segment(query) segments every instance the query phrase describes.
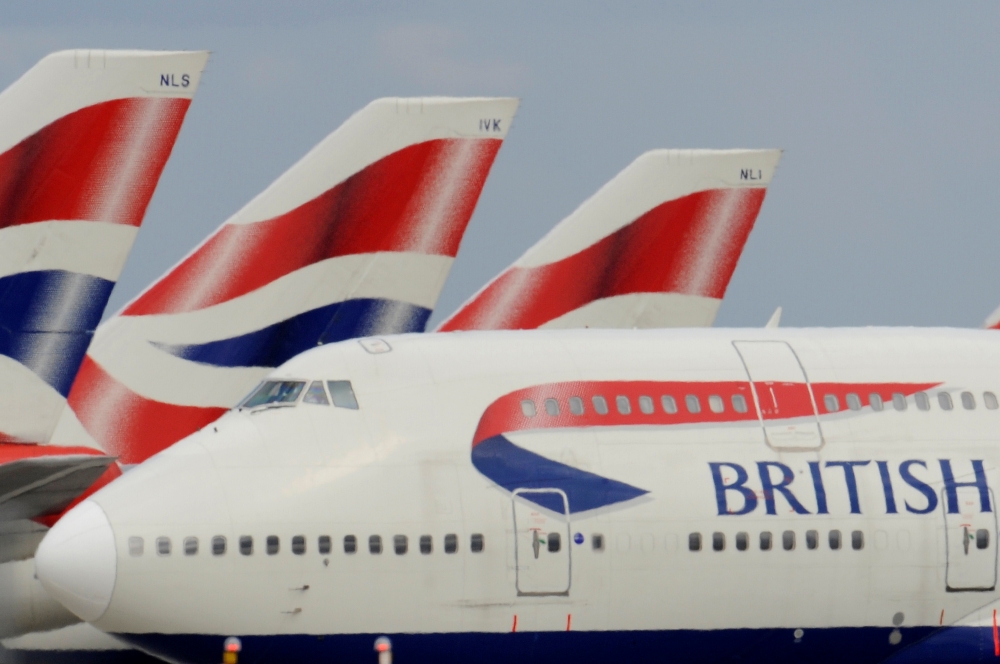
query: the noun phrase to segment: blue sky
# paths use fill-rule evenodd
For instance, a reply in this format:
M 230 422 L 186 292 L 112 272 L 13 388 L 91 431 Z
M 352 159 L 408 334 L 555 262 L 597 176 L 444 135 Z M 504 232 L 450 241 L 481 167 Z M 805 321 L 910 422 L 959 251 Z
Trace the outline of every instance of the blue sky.
M 688 3 L 486 2 L 480 3 L 184 2 L 35 2 L 0 9 L 0 86 L 6 86 L 49 51 L 70 48 L 210 49 L 214 54 L 109 309 L 119 308 L 355 111 L 376 97 L 391 95 L 517 95 L 522 106 L 493 170 L 432 323 L 453 309 L 640 153 L 651 148 L 782 147 L 786 152 L 716 322 L 719 326 L 763 325 L 777 304 L 785 307 L 784 325 L 978 325 L 1000 302 L 1000 164 L 1000 3 Z

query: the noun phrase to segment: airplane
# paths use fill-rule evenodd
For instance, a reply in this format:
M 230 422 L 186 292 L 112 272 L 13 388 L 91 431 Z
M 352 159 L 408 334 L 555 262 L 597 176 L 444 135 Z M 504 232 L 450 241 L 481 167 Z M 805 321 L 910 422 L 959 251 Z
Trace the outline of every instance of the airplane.
M 711 326 L 763 201 L 781 154 L 778 150 L 661 150 L 641 155 L 438 326 L 437 331 L 593 327 L 631 328 Z
M 90 445 L 56 446 L 48 444 L 87 346 L 125 262 L 198 85 L 208 52 L 72 50 L 49 54 L 0 94 L 0 587 L 0 636 L 33 625 L 76 619 L 49 601 L 45 610 L 35 601 L 45 593 L 28 574 L 33 564 L 20 562 L 31 556 L 44 531 L 45 517 L 62 512 L 83 489 L 113 479 L 112 459 Z M 25 597 L 32 608 L 26 613 L 8 601 L 14 595 Z M 21 584 L 22 592 L 12 593 L 9 584 Z
M 370 337 L 310 349 L 273 371 L 236 409 L 95 493 L 52 528 L 36 552 L 36 574 L 48 592 L 83 620 L 147 652 L 178 662 L 215 662 L 228 638 L 239 638 L 243 662 L 368 661 L 378 638 L 387 637 L 400 661 L 562 663 L 663 657 L 677 662 L 982 662 L 998 657 L 997 516 L 1000 340 L 992 330 L 893 328 L 830 329 L 712 329 L 487 331 Z

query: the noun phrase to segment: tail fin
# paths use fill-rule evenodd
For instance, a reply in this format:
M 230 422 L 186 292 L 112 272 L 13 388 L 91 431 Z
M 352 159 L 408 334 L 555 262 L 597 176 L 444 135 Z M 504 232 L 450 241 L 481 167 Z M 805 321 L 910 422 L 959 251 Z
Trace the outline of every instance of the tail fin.
M 696 326 L 711 326 L 759 210 L 781 154 L 778 150 L 659 150 L 645 153 L 579 207 L 508 268 L 490 282 L 439 326 L 438 330 L 509 329 L 602 327 L 606 328 Z
M 91 338 L 127 256 L 192 99 L 208 56 L 207 52 L 65 51 L 49 55 L 0 94 L 0 441 L 45 442 L 51 435 Z
M 488 174 L 518 105 L 515 99 L 379 99 L 361 110 L 235 215 L 177 265 L 99 329 L 69 398 L 72 410 L 100 446 L 129 463 L 138 462 L 209 423 L 234 404 L 272 368 L 316 345 L 358 336 L 423 330 L 440 292 Z

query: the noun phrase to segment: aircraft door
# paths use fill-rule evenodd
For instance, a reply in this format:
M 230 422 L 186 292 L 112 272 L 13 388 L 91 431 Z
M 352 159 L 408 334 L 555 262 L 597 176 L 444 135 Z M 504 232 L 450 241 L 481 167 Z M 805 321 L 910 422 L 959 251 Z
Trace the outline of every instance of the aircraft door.
M 768 444 L 775 449 L 805 450 L 819 448 L 823 442 L 813 393 L 803 368 L 792 348 L 785 341 L 733 341 L 734 345 L 744 364 L 751 386 L 757 410 Z
M 992 591 L 996 588 L 997 566 L 997 524 L 993 491 L 989 489 L 990 512 L 981 512 L 980 493 L 978 487 L 956 487 L 959 513 L 949 513 L 947 492 L 942 488 L 940 503 L 945 522 L 946 552 L 946 591 L 951 592 L 976 591 Z
M 566 494 L 559 489 L 516 489 L 513 493 L 513 512 L 515 539 L 516 587 L 518 596 L 569 595 L 571 575 L 571 549 L 568 501 Z M 536 500 L 554 509 L 544 509 L 531 500 Z

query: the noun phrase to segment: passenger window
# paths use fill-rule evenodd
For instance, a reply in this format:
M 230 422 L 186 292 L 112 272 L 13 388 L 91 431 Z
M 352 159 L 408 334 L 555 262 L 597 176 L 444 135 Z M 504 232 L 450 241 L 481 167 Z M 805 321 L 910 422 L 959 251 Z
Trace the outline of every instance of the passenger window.
M 556 553 L 560 551 L 561 545 L 561 538 L 559 533 L 555 532 L 550 532 L 547 537 L 547 550 L 551 553 Z
M 712 546 L 714 551 L 723 551 L 725 548 L 725 537 L 723 533 L 719 532 L 714 532 L 712 538 Z
M 536 413 L 536 409 L 533 400 L 529 399 L 525 399 L 521 401 L 521 409 L 524 416 L 529 418 L 534 417 Z
M 869 403 L 874 411 L 882 411 L 884 407 L 882 398 L 879 394 L 875 393 L 871 393 L 869 396 Z
M 795 535 L 794 531 L 787 530 L 782 533 L 782 545 L 784 550 L 789 551 L 795 549 Z
M 241 554 L 245 556 L 252 555 L 253 551 L 253 536 L 241 536 L 239 539 L 239 549 Z
M 856 550 L 860 550 L 864 548 L 864 535 L 862 531 L 858 530 L 853 530 L 851 536 L 852 549 Z
M 917 392 L 914 396 L 915 403 L 918 409 L 922 411 L 926 411 L 930 410 L 930 401 L 928 395 L 924 392 Z
M 850 410 L 857 411 L 861 410 L 862 407 L 860 397 L 855 393 L 848 393 L 846 397 L 847 406 Z
M 421 554 L 426 555 L 431 554 L 433 550 L 433 541 L 431 535 L 422 535 L 419 540 L 419 546 Z
M 836 395 L 830 394 L 826 394 L 824 397 L 824 405 L 827 412 L 839 412 L 840 408 L 838 399 Z
M 332 549 L 332 540 L 330 536 L 326 535 L 323 535 L 318 537 L 318 552 L 322 555 L 326 555 L 330 553 Z
M 569 407 L 571 414 L 578 416 L 584 414 L 584 404 L 582 399 L 578 396 L 574 396 L 569 398 Z
M 747 532 L 738 532 L 735 538 L 735 542 L 737 550 L 742 551 L 746 551 L 748 548 L 748 542 L 749 538 Z
M 953 409 L 953 403 L 950 394 L 947 392 L 939 392 L 938 397 L 939 405 L 942 410 L 949 411 Z
M 479 553 L 483 551 L 484 547 L 484 536 L 481 534 L 472 534 L 470 538 L 470 551 L 473 553 Z
M 689 551 L 701 551 L 702 541 L 701 533 L 696 532 L 689 534 Z
M 628 397 L 623 395 L 616 396 L 616 406 L 619 413 L 623 415 L 627 415 L 631 413 L 631 406 Z
M 664 412 L 668 414 L 676 414 L 678 411 L 676 400 L 671 396 L 667 395 L 663 395 L 661 398 L 661 405 Z
M 357 549 L 357 538 L 353 535 L 345 535 L 343 542 L 343 546 L 345 554 L 352 554 L 356 553 Z
M 267 555 L 275 555 L 279 552 L 280 546 L 280 542 L 278 536 L 271 535 L 266 537 L 266 551 Z
M 740 394 L 736 394 L 731 397 L 731 401 L 734 411 L 741 413 L 746 413 L 748 409 L 746 400 L 744 396 Z
M 313 381 L 310 385 L 303 399 L 303 403 L 317 404 L 329 406 L 329 401 L 322 381 Z
M 685 403 L 688 411 L 693 414 L 701 413 L 701 406 L 699 398 L 695 395 L 687 395 L 685 398 Z
M 592 403 L 596 413 L 600 415 L 604 415 L 608 414 L 608 405 L 606 399 L 602 396 L 597 395 L 592 398 Z
M 369 538 L 369 550 L 370 554 L 378 555 L 382 553 L 382 538 L 378 535 L 371 535 Z
M 969 410 L 974 410 L 976 406 L 974 395 L 970 392 L 966 391 L 961 393 L 961 401 L 964 409 Z
M 592 549 L 595 551 L 604 551 L 604 538 L 602 534 L 593 534 L 591 539 L 592 545 Z
M 171 541 L 169 537 L 160 537 L 156 539 L 156 546 L 157 554 L 161 556 L 169 556 L 171 553 Z
M 721 396 L 715 395 L 710 395 L 708 399 L 710 410 L 714 413 L 720 413 L 724 412 L 724 402 Z
M 393 539 L 394 551 L 396 555 L 403 555 L 407 553 L 408 549 L 408 539 L 406 535 L 395 535 Z
M 294 403 L 297 399 L 305 385 L 305 381 L 266 381 L 242 403 L 241 407 L 249 408 L 274 403 Z
M 841 547 L 841 532 L 838 530 L 831 530 L 829 533 L 829 546 L 831 550 L 839 550 Z
M 806 533 L 806 541 L 807 549 L 814 550 L 818 548 L 818 531 L 814 530 L 808 530 Z
M 224 555 L 227 550 L 227 539 L 223 536 L 214 536 L 212 539 L 212 554 L 216 556 Z
M 184 555 L 189 556 L 198 554 L 199 542 L 197 537 L 188 537 L 184 539 L 183 543 Z
M 654 411 L 654 404 L 652 398 L 648 396 L 639 396 L 639 405 L 640 411 L 644 414 L 652 414 Z
M 896 411 L 905 411 L 907 408 L 907 403 L 905 395 L 901 393 L 892 393 L 892 400 L 893 406 Z
M 458 540 L 457 535 L 453 534 L 446 534 L 444 538 L 444 550 L 446 554 L 455 554 L 458 549 Z
M 560 413 L 560 409 L 557 400 L 554 398 L 547 398 L 544 403 L 546 412 L 549 416 L 558 416 Z
M 305 537 L 301 535 L 296 535 L 298 536 L 293 536 L 291 546 L 292 553 L 296 555 L 301 555 L 305 554 L 306 550 L 306 542 Z
M 336 407 L 358 410 L 359 406 L 350 381 L 342 381 L 327 381 L 327 385 L 334 405 Z
M 144 541 L 142 537 L 137 537 L 133 536 L 128 538 L 128 548 L 130 556 L 139 557 L 143 555 L 144 551 Z
M 989 544 L 989 531 L 986 529 L 978 529 L 976 532 L 976 545 L 977 549 L 984 549 L 988 548 Z
M 760 550 L 767 551 L 771 550 L 773 542 L 772 533 L 768 531 L 764 531 L 760 533 L 759 545 L 760 543 Z
M 996 395 L 992 392 L 988 391 L 983 393 L 983 398 L 984 404 L 987 409 L 994 410 L 998 408 L 998 401 Z

